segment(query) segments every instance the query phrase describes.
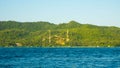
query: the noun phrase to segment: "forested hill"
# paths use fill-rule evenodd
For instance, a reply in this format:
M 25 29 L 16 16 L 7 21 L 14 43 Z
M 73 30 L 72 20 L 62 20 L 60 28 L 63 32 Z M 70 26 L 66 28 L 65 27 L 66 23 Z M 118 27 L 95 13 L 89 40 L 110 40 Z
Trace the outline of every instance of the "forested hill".
M 0 46 L 6 47 L 17 46 L 25 46 L 30 47 L 28 46 L 47 47 L 64 47 L 62 46 L 68 47 L 72 47 L 76 46 L 83 47 L 116 47 L 120 46 L 120 28 L 112 26 L 113 27 L 103 26 L 99 26 L 88 24 L 81 24 L 75 21 L 70 21 L 69 23 L 55 24 L 47 22 L 40 21 L 38 22 L 25 22 L 7 21 L 0 21 Z

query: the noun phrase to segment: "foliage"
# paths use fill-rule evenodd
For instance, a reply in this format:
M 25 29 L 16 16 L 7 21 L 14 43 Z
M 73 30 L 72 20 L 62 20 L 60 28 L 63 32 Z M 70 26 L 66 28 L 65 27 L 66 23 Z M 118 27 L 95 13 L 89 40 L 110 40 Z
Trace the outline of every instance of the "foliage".
M 63 23 L 58 25 L 47 22 L 39 21 L 41 22 L 25 22 L 7 21 L 0 21 L 0 46 L 7 47 L 13 46 L 17 46 L 16 42 L 22 44 L 22 46 L 26 46 L 45 47 L 55 47 L 68 46 L 72 47 L 76 46 L 83 47 L 94 47 L 98 46 L 103 47 L 109 47 L 107 46 L 116 47 L 114 46 L 119 47 L 120 45 L 120 28 L 112 26 L 112 27 L 103 26 L 99 26 L 87 24 L 81 24 L 75 21 L 71 21 L 68 23 Z

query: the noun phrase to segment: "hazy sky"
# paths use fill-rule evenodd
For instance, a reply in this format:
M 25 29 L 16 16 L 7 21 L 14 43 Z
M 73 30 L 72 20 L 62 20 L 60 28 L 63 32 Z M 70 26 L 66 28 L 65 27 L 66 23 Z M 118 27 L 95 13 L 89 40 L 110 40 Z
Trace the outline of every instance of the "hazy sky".
M 68 22 L 72 20 L 74 20 L 76 21 L 84 24 L 85 23 L 98 25 L 113 26 L 119 26 L 120 28 L 120 0 L 0 0 L 0 19 L 1 21 L 6 20 L 23 21 L 49 21 L 49 22 L 58 24 L 59 23 Z

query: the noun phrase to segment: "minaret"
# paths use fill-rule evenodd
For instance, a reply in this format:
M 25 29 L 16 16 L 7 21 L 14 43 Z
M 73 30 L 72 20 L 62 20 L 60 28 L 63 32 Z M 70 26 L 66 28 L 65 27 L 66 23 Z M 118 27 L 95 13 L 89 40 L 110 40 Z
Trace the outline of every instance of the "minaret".
M 70 41 L 69 40 L 69 30 L 67 30 L 66 38 L 66 42 Z
M 48 30 L 49 34 L 49 39 L 48 37 L 49 41 L 49 44 L 51 44 L 51 30 Z

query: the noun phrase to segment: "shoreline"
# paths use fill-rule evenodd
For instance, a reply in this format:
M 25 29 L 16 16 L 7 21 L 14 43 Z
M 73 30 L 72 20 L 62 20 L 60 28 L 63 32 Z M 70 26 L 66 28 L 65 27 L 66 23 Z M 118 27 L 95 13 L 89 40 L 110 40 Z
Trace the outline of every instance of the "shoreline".
M 54 47 L 56 46 L 52 47 L 47 46 L 49 47 L 43 47 L 31 46 L 25 47 L 27 46 L 19 46 L 21 47 L 15 46 L 17 47 L 12 46 L 10 47 L 0 47 L 1 48 L 120 48 L 120 47 L 112 47 L 114 46 L 110 47 L 100 47 L 88 46 L 89 47 L 83 46 L 71 46 L 73 47 L 67 46 L 58 46 Z

